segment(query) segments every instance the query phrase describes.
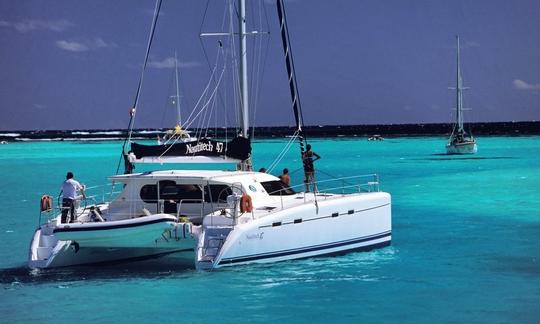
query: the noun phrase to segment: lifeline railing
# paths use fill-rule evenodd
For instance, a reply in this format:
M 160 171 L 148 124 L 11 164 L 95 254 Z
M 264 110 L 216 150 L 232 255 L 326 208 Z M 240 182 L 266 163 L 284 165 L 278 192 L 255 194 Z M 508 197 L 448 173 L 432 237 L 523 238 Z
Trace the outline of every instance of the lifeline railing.
M 106 197 L 109 197 L 109 200 L 115 195 L 122 191 L 114 191 L 114 184 L 110 183 L 109 184 L 85 187 L 85 198 L 80 194 L 75 200 L 75 212 L 77 217 L 81 215 L 88 205 L 97 205 L 106 201 Z M 59 195 L 55 197 L 51 196 L 52 202 L 50 209 L 44 210 L 40 210 L 38 221 L 38 226 L 41 225 L 41 220 L 44 214 L 48 221 L 60 214 L 64 209 L 68 209 L 71 207 L 62 207 L 62 197 L 60 193 Z M 100 202 L 97 201 L 100 196 L 101 198 Z M 81 205 L 83 206 L 81 211 Z
M 283 197 L 284 193 L 287 189 L 304 188 L 308 189 L 311 188 L 315 188 L 313 198 L 316 205 L 318 197 L 326 199 L 337 194 L 343 195 L 355 193 L 370 192 L 380 192 L 380 184 L 378 174 L 368 174 L 366 175 L 361 175 L 344 177 L 314 181 L 307 183 L 291 186 L 284 189 L 280 189 L 268 193 L 271 195 L 279 192 L 281 203 L 281 207 L 283 210 Z M 305 191 L 303 196 L 305 203 L 308 191 Z M 359 179 L 366 179 L 359 183 L 351 183 L 352 181 L 356 182 Z M 342 183 L 339 185 L 329 185 L 334 183 Z

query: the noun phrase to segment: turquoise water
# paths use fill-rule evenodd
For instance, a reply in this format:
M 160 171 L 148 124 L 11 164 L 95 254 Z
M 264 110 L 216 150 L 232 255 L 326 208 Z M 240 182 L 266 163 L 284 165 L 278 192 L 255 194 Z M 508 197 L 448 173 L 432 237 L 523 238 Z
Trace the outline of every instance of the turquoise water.
M 390 138 L 382 142 L 369 142 L 362 138 L 321 139 L 311 141 L 314 150 L 323 157 L 317 164 L 319 180 L 329 175 L 340 176 L 375 173 L 381 176 L 382 189 L 391 193 L 393 201 L 393 246 L 370 252 L 349 254 L 341 257 L 318 258 L 263 265 L 252 265 L 210 272 L 197 272 L 191 266 L 178 263 L 174 257 L 101 267 L 87 267 L 32 272 L 25 268 L 28 245 L 38 221 L 39 197 L 46 192 L 56 195 L 67 170 L 73 170 L 77 178 L 88 186 L 102 185 L 115 172 L 121 142 L 61 142 L 15 143 L 0 146 L 0 168 L 2 212 L 0 227 L 0 321 L 72 323 L 100 322 L 309 322 L 506 323 L 537 323 L 540 315 L 540 137 L 489 137 L 479 139 L 479 153 L 473 156 L 443 156 L 445 138 Z M 254 144 L 255 168 L 268 167 L 287 141 L 258 141 Z M 293 183 L 301 183 L 296 144 L 275 171 L 288 167 L 292 172 Z

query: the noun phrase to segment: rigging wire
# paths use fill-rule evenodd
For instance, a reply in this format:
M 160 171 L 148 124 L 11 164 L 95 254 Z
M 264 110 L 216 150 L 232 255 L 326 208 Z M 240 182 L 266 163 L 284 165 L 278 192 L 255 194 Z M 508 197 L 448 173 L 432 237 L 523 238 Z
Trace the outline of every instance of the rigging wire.
M 193 123 L 196 118 L 197 117 L 193 117 L 193 114 L 196 112 L 204 97 L 208 91 L 213 80 L 218 66 L 217 63 L 217 58 L 216 61 L 216 65 L 215 65 L 210 78 L 201 95 L 196 103 L 194 108 L 186 120 L 185 125 L 190 125 L 185 128 L 187 128 Z
M 258 56 L 257 61 L 257 70 L 255 80 L 254 94 L 252 102 L 253 102 L 252 126 L 252 133 L 251 137 L 254 138 L 255 136 L 255 128 L 257 111 L 259 104 L 259 96 L 261 88 L 261 83 L 264 77 L 266 62 L 269 50 L 270 36 L 270 32 L 268 38 L 266 38 L 266 44 L 265 48 L 264 55 L 262 55 L 262 43 L 263 45 L 262 37 L 258 40 L 259 46 L 257 52 Z M 262 16 L 262 12 L 265 12 L 266 23 L 266 27 L 269 31 L 269 22 L 266 13 L 266 9 L 262 1 L 259 5 L 259 30 L 262 30 L 262 23 L 263 21 Z M 256 41 L 258 38 L 256 36 Z
M 149 56 L 149 54 L 152 44 L 157 23 L 159 17 L 159 13 L 161 6 L 162 0 L 157 0 L 156 5 L 154 12 L 154 16 L 151 29 L 151 32 L 149 36 L 147 48 L 139 82 L 134 102 L 131 116 L 130 121 L 130 126 L 129 130 L 128 143 L 131 139 L 131 136 L 134 124 L 135 117 L 142 87 L 144 78 L 144 72 L 145 72 Z
M 130 118 L 128 126 L 128 137 L 124 141 L 122 147 L 122 151 L 117 167 L 116 174 L 118 174 L 122 158 L 124 157 L 126 144 L 131 141 L 131 140 L 135 117 L 139 100 L 144 78 L 144 74 L 147 65 L 149 54 L 152 44 L 161 6 L 163 0 L 156 0 L 150 34 L 149 35 L 145 57 L 135 97 L 133 106 L 130 113 Z
M 200 43 L 206 62 L 208 66 L 209 70 L 212 70 L 212 66 L 210 62 L 206 48 L 203 41 L 203 37 L 201 35 L 199 38 Z M 205 22 L 208 11 L 209 5 L 209 0 L 207 0 L 205 10 L 199 31 L 199 35 L 203 34 L 202 30 Z M 220 30 L 223 30 L 227 20 L 227 5 L 223 12 L 221 26 Z M 225 108 L 227 104 L 226 98 L 224 99 L 220 88 L 218 92 L 219 101 Z M 222 48 L 222 41 L 218 39 L 219 48 Z M 222 109 L 225 111 L 225 117 L 226 115 L 226 109 Z M 216 82 L 215 77 L 212 81 Z M 226 91 L 225 94 L 226 96 Z
M 171 145 L 157 158 L 160 158 L 164 156 L 173 146 L 174 144 L 176 144 L 180 138 L 181 137 L 176 137 L 173 143 L 172 142 L 173 145 Z M 201 113 L 206 110 L 206 109 L 210 103 L 210 101 L 209 101 L 205 103 L 205 104 L 201 109 L 197 115 L 197 116 L 194 117 L 194 119 Z M 211 95 L 211 97 L 215 96 L 216 93 L 219 85 L 219 82 L 218 82 L 217 86 L 214 89 Z M 218 81 L 222 80 L 224 70 L 222 70 L 222 72 Z
M 210 124 L 212 120 L 212 116 L 213 116 L 216 104 L 216 96 L 213 96 L 211 100 L 211 104 L 209 109 L 207 110 L 208 112 L 208 117 L 206 122 L 205 131 L 205 136 L 203 137 L 207 138 L 208 136 L 208 131 L 210 128 Z
M 164 106 L 162 117 L 160 125 L 165 125 L 165 119 L 167 115 L 167 112 L 171 102 L 170 101 L 170 100 L 171 97 L 169 95 L 166 99 Z M 174 81 L 174 74 L 171 74 L 168 85 L 168 89 L 167 93 L 171 93 L 173 87 Z
M 206 87 L 198 101 L 195 108 L 193 109 L 191 113 L 185 123 L 187 129 L 192 125 L 195 120 L 198 120 L 199 126 L 197 132 L 198 133 L 200 132 L 200 128 L 202 128 L 201 120 L 197 119 L 202 111 L 204 109 L 208 106 L 209 102 L 215 95 L 223 78 L 224 73 L 226 69 L 226 66 L 223 66 L 220 76 L 210 96 L 208 97 L 209 88 L 215 78 L 215 74 L 217 69 L 219 65 L 220 57 L 224 53 L 221 48 L 218 54 L 212 74 Z M 205 102 L 204 103 L 201 108 L 197 108 L 201 102 Z M 193 114 L 198 110 L 200 110 L 194 117 Z M 211 98 L 207 100 L 206 98 Z
M 299 130 L 296 130 L 280 153 L 278 155 L 270 165 L 268 168 L 269 173 L 278 165 L 288 152 L 296 139 L 298 138 L 299 134 Z
M 218 79 L 218 83 L 210 95 L 210 97 L 215 96 L 215 95 L 217 92 L 217 90 L 222 79 L 223 77 L 224 71 L 223 69 L 220 75 L 220 78 Z M 193 120 L 195 120 L 208 106 L 210 102 L 211 101 L 207 101 L 201 108 L 199 112 L 194 116 Z M 190 123 L 186 125 L 188 127 L 192 124 Z

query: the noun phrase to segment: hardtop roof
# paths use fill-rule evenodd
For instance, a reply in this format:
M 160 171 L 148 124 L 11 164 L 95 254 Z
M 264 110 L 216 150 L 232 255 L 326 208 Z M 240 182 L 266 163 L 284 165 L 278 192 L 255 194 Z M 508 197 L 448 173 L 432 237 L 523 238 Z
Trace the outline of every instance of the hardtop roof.
M 270 174 L 258 172 L 238 171 L 208 170 L 159 170 L 157 171 L 151 171 L 140 173 L 121 175 L 115 175 L 108 178 L 112 181 L 116 181 L 125 183 L 133 181 L 153 179 L 164 180 L 177 180 L 181 179 L 195 181 L 213 180 L 226 183 L 240 182 L 247 177 L 255 177 L 260 182 L 279 180 L 278 178 Z

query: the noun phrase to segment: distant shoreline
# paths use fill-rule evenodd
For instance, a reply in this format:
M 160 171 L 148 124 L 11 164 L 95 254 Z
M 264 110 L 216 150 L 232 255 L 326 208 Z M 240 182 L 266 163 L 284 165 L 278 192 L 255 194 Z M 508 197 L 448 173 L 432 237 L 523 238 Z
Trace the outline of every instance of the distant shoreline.
M 446 123 L 426 123 L 422 124 L 402 124 L 380 125 L 305 126 L 303 129 L 306 137 L 330 138 L 335 137 L 366 137 L 377 135 L 384 137 L 438 136 L 449 136 L 452 128 L 452 124 Z M 0 131 L 0 141 L 31 141 L 42 140 L 55 141 L 78 140 L 123 140 L 126 136 L 126 130 L 48 130 L 44 131 Z M 540 135 L 540 122 L 535 120 L 530 122 L 506 122 L 472 123 L 466 125 L 470 128 L 474 136 L 507 136 Z M 293 135 L 295 127 L 278 126 L 274 127 L 255 127 L 255 139 L 274 138 L 281 138 Z M 161 129 L 138 129 L 134 131 L 133 138 L 140 139 L 154 139 L 163 134 L 169 128 Z M 235 133 L 235 128 L 219 128 L 207 130 L 208 137 L 232 137 Z

